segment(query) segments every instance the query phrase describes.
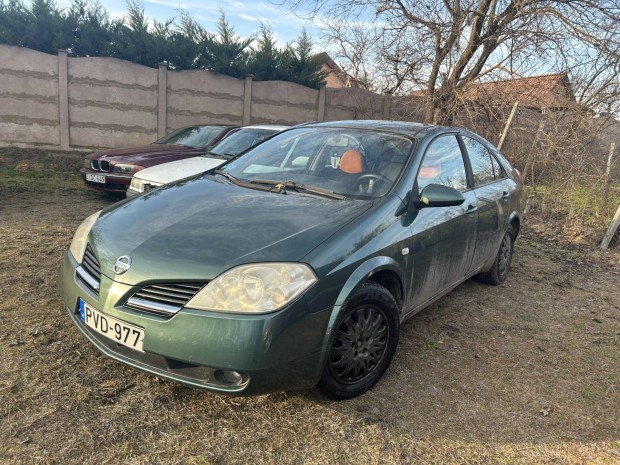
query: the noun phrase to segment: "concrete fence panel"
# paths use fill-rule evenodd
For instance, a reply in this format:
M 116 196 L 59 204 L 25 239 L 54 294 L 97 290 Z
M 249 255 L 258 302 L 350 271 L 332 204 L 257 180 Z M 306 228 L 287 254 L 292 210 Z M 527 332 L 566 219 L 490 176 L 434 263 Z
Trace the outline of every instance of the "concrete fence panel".
M 351 88 L 328 88 L 326 91 L 325 119 L 329 121 L 348 119 L 386 119 L 384 114 L 385 106 L 389 104 L 390 96 L 383 96 L 363 89 Z
M 33 145 L 60 145 L 58 93 L 58 60 L 56 56 L 18 47 L 2 45 L 0 49 L 0 140 L 6 143 L 25 143 Z
M 244 81 L 232 77 L 201 70 L 169 71 L 167 73 L 167 132 L 187 125 L 211 123 L 234 124 L 241 124 L 243 115 Z
M 54 56 L 19 47 L 0 45 L 0 145 L 14 144 L 47 146 L 60 149 L 117 147 L 149 143 L 171 131 L 188 125 L 210 123 L 233 124 L 278 124 L 291 125 L 304 122 L 350 119 L 399 119 L 407 121 L 421 121 L 423 107 L 403 99 L 354 88 L 336 89 L 323 87 L 319 90 L 284 81 L 254 81 L 251 76 L 239 79 L 203 70 L 174 71 L 161 64 L 156 69 L 113 58 L 68 57 L 67 51 L 61 50 Z
M 71 145 L 75 147 L 108 146 L 121 146 L 134 145 L 152 142 L 157 137 L 157 123 L 158 75 L 157 70 L 114 58 L 68 58 L 68 83 L 70 134 Z
M 281 81 L 253 81 L 252 88 L 251 124 L 280 124 L 289 125 L 318 120 L 319 91 L 298 84 Z

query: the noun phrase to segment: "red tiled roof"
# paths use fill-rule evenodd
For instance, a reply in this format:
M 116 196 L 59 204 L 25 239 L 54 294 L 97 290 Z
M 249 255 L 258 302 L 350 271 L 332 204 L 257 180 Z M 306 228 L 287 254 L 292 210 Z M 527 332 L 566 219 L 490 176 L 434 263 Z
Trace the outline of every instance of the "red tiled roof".
M 519 106 L 540 110 L 544 108 L 553 109 L 565 109 L 575 105 L 576 103 L 567 74 L 562 73 L 519 78 L 507 80 L 477 83 L 472 83 L 461 89 L 463 99 L 477 101 L 489 105 L 513 105 L 515 101 L 519 101 Z M 415 91 L 410 95 L 417 96 L 425 96 L 427 91 Z

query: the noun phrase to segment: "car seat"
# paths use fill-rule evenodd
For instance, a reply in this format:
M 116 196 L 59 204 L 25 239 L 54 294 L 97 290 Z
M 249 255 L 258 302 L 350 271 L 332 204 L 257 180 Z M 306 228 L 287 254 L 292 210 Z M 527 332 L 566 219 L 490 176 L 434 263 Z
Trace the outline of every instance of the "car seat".
M 355 149 L 350 149 L 345 151 L 340 159 L 339 168 L 341 172 L 349 174 L 360 174 L 365 172 L 365 166 L 364 159 L 360 151 Z

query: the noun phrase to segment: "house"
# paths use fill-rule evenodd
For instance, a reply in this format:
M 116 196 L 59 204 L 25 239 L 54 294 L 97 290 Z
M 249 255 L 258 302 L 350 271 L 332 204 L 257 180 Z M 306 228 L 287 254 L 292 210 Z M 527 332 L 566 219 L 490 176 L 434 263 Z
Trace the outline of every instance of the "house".
M 567 72 L 537 76 L 516 78 L 507 80 L 471 83 L 461 89 L 461 99 L 489 106 L 511 106 L 518 100 L 520 108 L 527 108 L 541 112 L 548 110 L 552 111 L 563 110 L 574 108 L 577 104 Z M 425 96 L 427 91 L 415 91 L 410 95 L 417 96 Z
M 321 59 L 322 64 L 321 71 L 326 75 L 325 79 L 326 87 L 331 88 L 342 88 L 346 87 L 355 88 L 366 88 L 366 85 L 361 81 L 353 77 L 340 68 L 335 62 L 327 53 L 324 52 L 318 55 Z

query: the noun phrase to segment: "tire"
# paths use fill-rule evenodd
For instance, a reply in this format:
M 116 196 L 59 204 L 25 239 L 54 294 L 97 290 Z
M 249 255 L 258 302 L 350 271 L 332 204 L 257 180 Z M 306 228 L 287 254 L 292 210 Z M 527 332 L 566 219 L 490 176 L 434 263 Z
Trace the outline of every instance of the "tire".
M 343 310 L 334 327 L 333 337 L 321 379 L 317 386 L 321 393 L 334 400 L 350 399 L 363 393 L 372 387 L 380 378 L 389 365 L 395 352 L 399 336 L 400 324 L 398 307 L 394 298 L 383 286 L 371 281 L 367 281 L 357 288 L 344 303 Z
M 512 226 L 508 226 L 503 237 L 497 254 L 494 262 L 491 268 L 488 272 L 479 274 L 478 279 L 486 284 L 496 285 L 502 284 L 506 280 L 509 270 L 513 254 L 514 246 L 514 238 Z

